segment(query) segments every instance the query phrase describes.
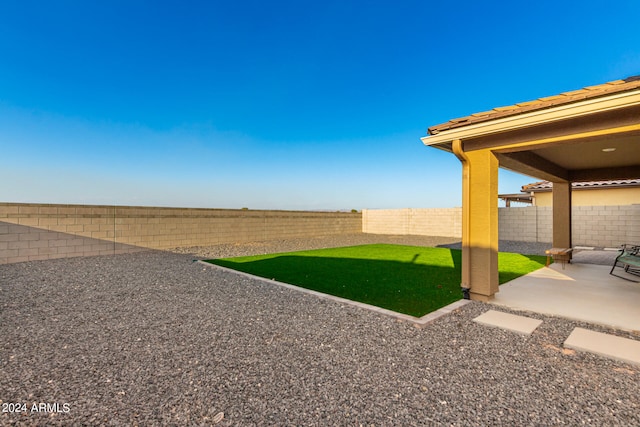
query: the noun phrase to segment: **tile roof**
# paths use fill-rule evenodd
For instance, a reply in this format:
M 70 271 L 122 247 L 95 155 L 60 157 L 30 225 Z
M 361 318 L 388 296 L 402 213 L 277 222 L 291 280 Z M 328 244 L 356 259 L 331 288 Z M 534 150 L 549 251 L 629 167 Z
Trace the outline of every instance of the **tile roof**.
M 640 186 L 640 179 L 625 179 L 623 180 L 591 181 L 579 182 L 572 182 L 572 189 L 585 189 L 608 188 L 635 186 Z M 552 189 L 552 183 L 548 181 L 541 181 L 522 186 L 522 192 L 541 191 L 548 191 Z
M 560 105 L 584 100 L 640 88 L 640 75 L 636 75 L 622 80 L 617 80 L 594 86 L 586 87 L 582 89 L 562 93 L 558 95 L 540 98 L 536 100 L 519 103 L 514 105 L 495 108 L 489 111 L 477 113 L 461 118 L 449 120 L 448 122 L 428 128 L 428 134 L 433 135 L 446 130 L 466 126 L 472 124 L 495 119 L 553 107 Z
M 514 202 L 531 204 L 532 202 L 532 197 L 530 193 L 516 193 L 514 194 L 500 194 L 499 193 L 498 198 L 503 200 L 507 202 Z

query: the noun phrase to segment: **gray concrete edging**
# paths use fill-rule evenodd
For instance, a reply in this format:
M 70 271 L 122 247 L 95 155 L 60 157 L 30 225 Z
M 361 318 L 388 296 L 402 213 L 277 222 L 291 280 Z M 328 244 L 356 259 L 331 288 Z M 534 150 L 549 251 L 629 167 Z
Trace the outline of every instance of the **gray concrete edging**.
M 198 260 L 197 262 L 204 265 L 216 268 L 246 277 L 282 287 L 321 298 L 371 311 L 403 321 L 412 323 L 417 327 L 421 328 L 443 316 L 444 316 L 456 310 L 470 302 L 469 300 L 459 300 L 437 310 L 420 317 L 412 316 L 368 304 L 355 301 L 308 289 L 282 282 L 258 276 L 217 265 L 206 262 L 203 260 Z

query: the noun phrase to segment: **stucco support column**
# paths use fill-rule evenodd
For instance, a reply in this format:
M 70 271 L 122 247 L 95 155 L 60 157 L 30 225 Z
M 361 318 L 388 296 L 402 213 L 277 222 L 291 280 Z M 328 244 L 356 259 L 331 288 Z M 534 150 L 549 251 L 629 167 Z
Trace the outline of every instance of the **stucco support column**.
M 552 247 L 557 248 L 572 248 L 572 233 L 571 214 L 572 210 L 571 195 L 571 182 L 553 182 L 552 191 L 553 225 L 552 227 L 553 235 Z M 564 256 L 567 261 L 571 259 L 571 253 Z M 559 261 L 559 255 L 554 258 Z
M 462 280 L 461 287 L 469 289 L 470 298 L 476 300 L 489 301 L 498 290 L 498 170 L 499 162 L 493 153 L 489 150 L 481 150 L 464 152 L 462 144 L 459 140 L 453 142 L 453 150 L 457 157 L 461 160 L 463 168 L 463 208 L 462 257 Z

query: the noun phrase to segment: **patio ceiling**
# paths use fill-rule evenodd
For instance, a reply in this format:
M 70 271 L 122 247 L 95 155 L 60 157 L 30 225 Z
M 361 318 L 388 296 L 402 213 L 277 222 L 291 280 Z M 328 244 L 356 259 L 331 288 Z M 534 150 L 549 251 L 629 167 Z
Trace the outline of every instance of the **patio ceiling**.
M 522 150 L 495 150 L 501 167 L 550 181 L 583 181 L 617 179 L 632 179 L 640 176 L 640 135 L 622 135 L 615 138 L 604 138 L 592 140 L 566 142 L 562 145 L 549 145 L 539 148 L 530 148 Z

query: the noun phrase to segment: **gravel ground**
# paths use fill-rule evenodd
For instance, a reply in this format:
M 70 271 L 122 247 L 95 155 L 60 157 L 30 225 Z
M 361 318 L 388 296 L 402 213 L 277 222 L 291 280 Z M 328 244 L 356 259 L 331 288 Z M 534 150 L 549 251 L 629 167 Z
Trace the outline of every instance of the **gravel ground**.
M 395 319 L 192 262 L 192 255 L 153 251 L 134 254 L 31 262 L 0 266 L 0 392 L 2 425 L 402 425 L 640 425 L 639 367 L 561 348 L 574 326 L 639 338 L 622 332 L 553 317 L 524 313 L 545 322 L 529 337 L 477 324 L 471 320 L 488 309 L 511 311 L 475 301 L 421 329 Z M 12 403 L 26 404 L 26 413 L 6 412 Z M 229 255 L 239 248 L 230 246 L 219 253 Z M 45 412 L 32 411 L 34 403 Z
M 360 233 L 360 234 L 293 239 L 259 242 L 213 245 L 214 246 L 175 248 L 170 251 L 185 254 L 191 254 L 199 258 L 220 258 L 271 253 L 286 252 L 303 250 L 378 243 L 384 243 L 419 246 L 461 248 L 461 243 L 459 239 L 450 237 L 401 235 L 381 235 Z M 499 241 L 499 250 L 505 252 L 512 252 L 533 255 L 544 255 L 544 251 L 552 246 L 548 243 L 539 243 L 508 241 Z

